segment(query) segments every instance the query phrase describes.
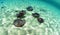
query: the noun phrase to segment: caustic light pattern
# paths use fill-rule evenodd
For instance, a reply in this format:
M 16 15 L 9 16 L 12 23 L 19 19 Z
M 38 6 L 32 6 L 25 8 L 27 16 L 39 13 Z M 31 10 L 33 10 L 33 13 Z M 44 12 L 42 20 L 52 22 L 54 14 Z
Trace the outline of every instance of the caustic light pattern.
M 54 6 L 43 1 L 37 0 L 0 0 L 0 35 L 60 35 L 60 11 Z M 34 15 L 34 13 L 35 13 L 35 14 Z M 21 16 L 22 16 L 22 17 L 21 18 Z

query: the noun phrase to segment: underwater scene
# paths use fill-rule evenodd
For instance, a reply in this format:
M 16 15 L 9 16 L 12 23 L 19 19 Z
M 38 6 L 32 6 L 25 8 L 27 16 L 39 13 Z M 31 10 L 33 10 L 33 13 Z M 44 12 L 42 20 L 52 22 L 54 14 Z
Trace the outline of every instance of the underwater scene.
M 60 0 L 0 0 L 0 35 L 60 35 Z

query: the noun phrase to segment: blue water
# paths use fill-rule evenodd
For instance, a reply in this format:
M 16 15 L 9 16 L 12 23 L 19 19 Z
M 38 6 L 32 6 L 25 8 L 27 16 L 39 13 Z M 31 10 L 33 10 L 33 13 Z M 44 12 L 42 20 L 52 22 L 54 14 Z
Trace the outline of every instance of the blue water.
M 60 3 L 57 2 L 53 0 L 42 0 L 45 2 L 49 4 L 54 6 L 60 10 Z
M 0 0 L 0 28 L 0 35 L 60 35 L 60 3 L 58 1 L 50 0 Z M 18 28 L 13 25 L 13 22 L 16 18 L 16 14 L 19 13 L 14 11 L 16 10 L 24 10 L 28 11 L 27 12 L 25 20 L 26 18 L 26 24 L 22 27 L 20 27 Z M 44 23 L 40 24 L 38 23 L 36 19 L 35 19 L 30 15 L 34 12 L 35 12 L 39 13 L 42 18 L 44 19 Z M 27 9 L 25 8 L 29 6 L 32 6 L 34 10 L 31 12 L 26 10 Z M 39 11 L 42 9 L 46 10 L 44 11 Z M 3 8 L 1 8 L 1 7 L 5 7 Z M 31 22 L 32 22 L 32 23 L 31 24 Z

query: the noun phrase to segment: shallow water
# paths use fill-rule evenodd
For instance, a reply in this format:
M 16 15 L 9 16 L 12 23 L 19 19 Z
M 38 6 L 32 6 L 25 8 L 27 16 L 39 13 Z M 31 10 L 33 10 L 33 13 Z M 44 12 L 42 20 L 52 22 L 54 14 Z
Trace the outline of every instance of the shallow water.
M 53 6 L 53 4 L 49 2 L 50 3 L 40 0 L 0 0 L 0 35 L 60 35 L 59 32 L 60 34 L 60 10 L 58 6 L 60 5 L 56 6 L 54 5 L 56 5 L 55 2 Z M 27 12 L 25 16 L 27 17 L 23 19 L 27 20 L 26 21 L 26 24 L 22 27 L 20 27 L 18 28 L 13 25 L 13 22 L 16 18 L 16 14 L 19 13 L 14 11 L 16 10 L 26 10 Z M 36 19 L 31 16 L 31 14 L 34 12 L 36 12 L 40 14 L 40 17 L 44 19 L 44 23 L 40 24 L 39 23 Z M 32 6 L 34 10 L 32 11 L 27 11 L 26 8 L 27 7 L 29 6 Z M 39 11 L 42 9 L 45 9 L 43 11 Z M 46 1 L 47 1 L 48 0 L 46 0 Z M 1 8 L 2 7 L 4 8 Z

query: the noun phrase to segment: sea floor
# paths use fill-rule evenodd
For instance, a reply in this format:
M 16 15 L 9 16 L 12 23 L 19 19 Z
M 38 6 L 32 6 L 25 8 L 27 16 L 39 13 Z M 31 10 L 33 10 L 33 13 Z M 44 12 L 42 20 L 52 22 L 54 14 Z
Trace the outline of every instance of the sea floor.
M 34 0 L 0 0 L 0 35 L 60 35 L 60 11 L 53 6 L 48 4 L 49 3 L 42 2 L 44 1 Z M 14 11 L 18 10 L 22 11 L 20 10 L 26 10 L 26 12 L 27 12 L 25 16 L 27 17 L 23 18 L 26 20 L 26 24 L 22 27 L 15 27 L 13 24 L 13 22 L 16 18 L 16 14 L 19 13 Z M 44 23 L 42 23 L 40 24 L 36 19 L 31 16 L 32 12 L 33 13 L 36 12 L 40 14 L 40 17 L 44 19 Z M 26 8 L 27 7 L 29 6 L 32 6 L 33 7 L 33 11 L 27 11 Z M 42 9 L 43 9 L 43 10 L 42 11 Z

